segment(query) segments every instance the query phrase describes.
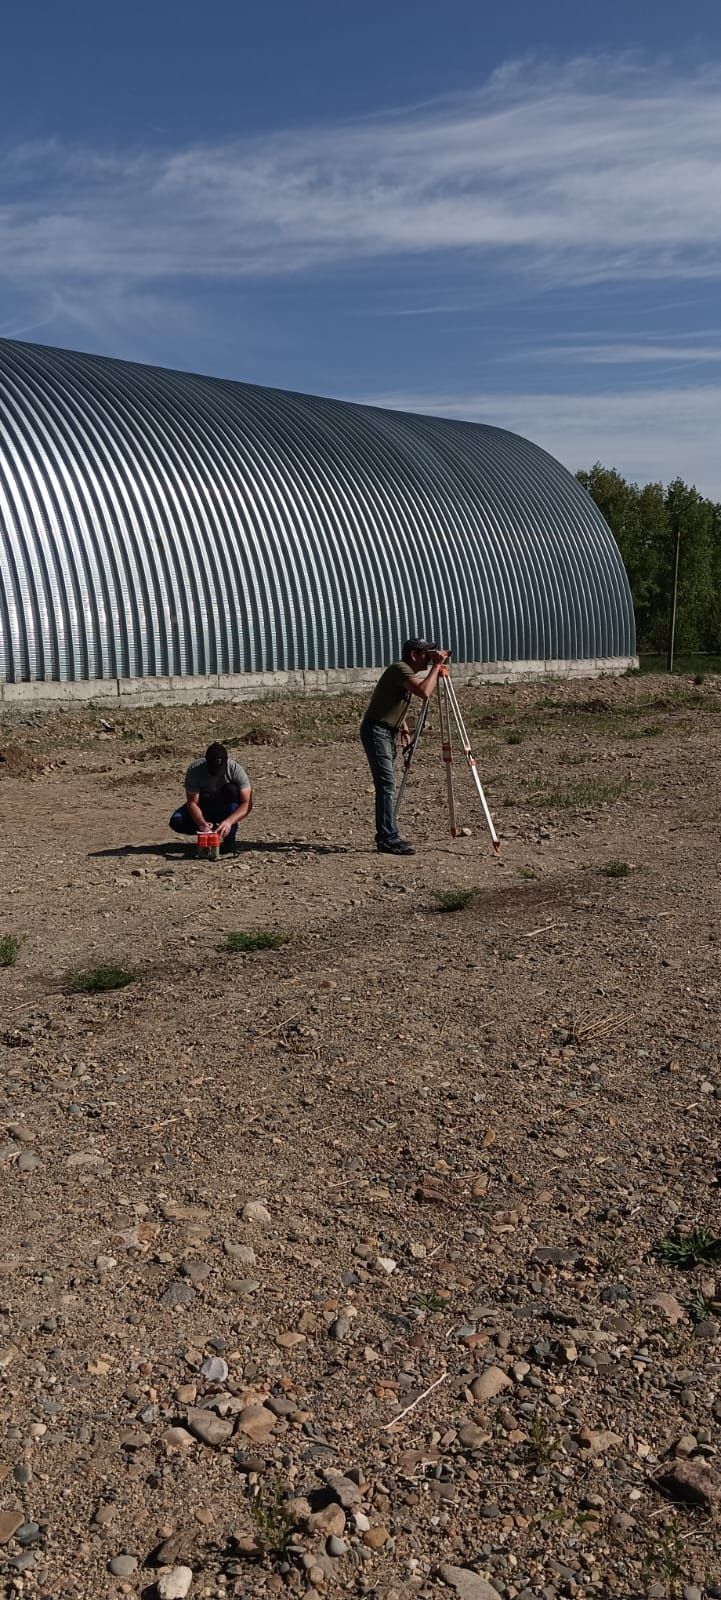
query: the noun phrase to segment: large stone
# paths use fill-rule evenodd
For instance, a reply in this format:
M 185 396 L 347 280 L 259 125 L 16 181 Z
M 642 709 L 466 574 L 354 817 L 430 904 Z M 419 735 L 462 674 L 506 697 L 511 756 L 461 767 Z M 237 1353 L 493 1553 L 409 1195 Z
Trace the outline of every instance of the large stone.
M 335 1502 L 316 1512 L 312 1513 L 307 1520 L 308 1533 L 319 1534 L 326 1538 L 332 1535 L 341 1536 L 345 1529 L 345 1516 L 342 1506 Z
M 255 1442 L 264 1442 L 272 1432 L 276 1424 L 276 1418 L 267 1407 L 261 1404 L 252 1404 L 245 1407 L 241 1412 L 238 1419 L 239 1430 Z
M 359 1488 L 351 1479 L 336 1471 L 329 1469 L 323 1473 L 323 1479 L 337 1501 L 344 1509 L 349 1510 L 361 1504 L 362 1498 Z
M 577 1437 L 582 1450 L 589 1451 L 592 1456 L 606 1454 L 609 1450 L 619 1447 L 623 1442 L 622 1436 L 609 1430 L 593 1430 L 585 1426 L 579 1430 Z
M 460 1426 L 458 1432 L 459 1443 L 466 1449 L 474 1450 L 479 1448 L 490 1440 L 491 1435 L 472 1421 L 467 1421 Z
M 700 1460 L 677 1459 L 669 1470 L 659 1474 L 655 1481 L 659 1489 L 672 1500 L 701 1507 L 710 1512 L 718 1508 L 721 1503 L 721 1483 L 706 1463 Z
M 439 1569 L 439 1575 L 443 1581 L 457 1593 L 461 1600 L 499 1600 L 498 1590 L 478 1573 L 470 1569 L 444 1564 Z
M 200 1441 L 211 1446 L 219 1446 L 226 1442 L 232 1436 L 235 1424 L 231 1421 L 224 1421 L 212 1412 L 201 1409 L 190 1408 L 188 1412 L 187 1419 L 188 1430 Z
M 8 1511 L 0 1512 L 0 1544 L 6 1544 L 13 1536 L 16 1531 L 24 1522 L 24 1516 L 22 1512 Z
M 502 1369 L 494 1365 L 490 1365 L 470 1384 L 470 1392 L 476 1400 L 485 1400 L 493 1398 L 512 1385 L 512 1381 Z M 455 1569 L 454 1570 L 464 1571 L 467 1569 Z
M 667 1321 L 673 1326 L 684 1320 L 685 1312 L 675 1296 L 665 1293 L 659 1293 L 650 1300 L 650 1305 L 659 1310 Z
M 138 1567 L 138 1562 L 135 1556 L 125 1554 L 121 1554 L 111 1559 L 108 1564 L 108 1570 L 114 1576 L 124 1578 L 132 1576 L 136 1571 Z
M 182 1564 L 158 1576 L 157 1587 L 158 1600 L 184 1600 L 188 1594 L 193 1580 L 193 1573 L 191 1568 Z
M 196 1298 L 194 1290 L 190 1284 L 179 1280 L 172 1283 L 161 1298 L 161 1304 L 169 1309 L 173 1309 L 194 1304 Z
M 243 1207 L 241 1214 L 243 1220 L 248 1222 L 257 1224 L 265 1227 L 270 1226 L 272 1220 L 269 1212 L 266 1206 L 260 1200 L 248 1201 Z

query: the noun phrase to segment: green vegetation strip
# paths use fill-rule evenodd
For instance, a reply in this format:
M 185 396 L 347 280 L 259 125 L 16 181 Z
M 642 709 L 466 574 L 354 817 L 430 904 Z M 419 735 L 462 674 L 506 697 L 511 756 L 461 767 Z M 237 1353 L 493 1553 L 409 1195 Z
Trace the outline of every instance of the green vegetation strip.
M 440 912 L 451 913 L 463 911 L 474 899 L 479 891 L 474 888 L 465 890 L 433 891 Z
M 73 993 L 99 993 L 123 988 L 134 982 L 137 976 L 136 970 L 110 964 L 101 964 L 85 969 L 74 969 L 67 974 L 67 986 Z
M 286 943 L 288 936 L 280 932 L 229 932 L 226 938 L 226 949 L 231 952 L 238 953 L 243 953 L 269 949 L 278 949 Z
M 18 959 L 23 940 L 20 936 L 8 934 L 0 937 L 0 967 L 9 967 L 15 965 Z

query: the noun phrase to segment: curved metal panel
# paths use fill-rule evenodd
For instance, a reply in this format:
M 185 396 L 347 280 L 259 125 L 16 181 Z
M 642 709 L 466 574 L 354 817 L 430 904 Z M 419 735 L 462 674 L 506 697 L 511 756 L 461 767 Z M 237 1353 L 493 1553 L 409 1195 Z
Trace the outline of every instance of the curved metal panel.
M 0 680 L 97 679 L 381 666 L 396 653 L 404 636 L 415 633 L 442 638 L 464 663 L 629 658 L 635 653 L 634 617 L 627 579 L 614 538 L 593 502 L 568 471 L 534 444 L 502 429 L 239 384 L 0 339 Z

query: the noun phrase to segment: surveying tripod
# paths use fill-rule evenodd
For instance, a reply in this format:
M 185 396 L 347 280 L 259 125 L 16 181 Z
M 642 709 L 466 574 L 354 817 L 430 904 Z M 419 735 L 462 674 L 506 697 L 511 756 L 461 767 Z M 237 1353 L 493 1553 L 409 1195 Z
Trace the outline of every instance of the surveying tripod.
M 475 757 L 472 751 L 448 667 L 444 664 L 439 671 L 437 688 L 442 755 L 446 773 L 446 783 L 451 837 L 458 837 L 453 776 L 453 755 L 451 737 L 452 723 L 455 723 L 465 759 L 477 791 L 491 838 L 494 851 L 499 854 L 500 845 L 479 776 Z M 412 738 L 404 753 L 404 770 L 395 805 L 395 818 L 397 819 L 416 751 L 425 726 L 431 701 L 423 700 Z

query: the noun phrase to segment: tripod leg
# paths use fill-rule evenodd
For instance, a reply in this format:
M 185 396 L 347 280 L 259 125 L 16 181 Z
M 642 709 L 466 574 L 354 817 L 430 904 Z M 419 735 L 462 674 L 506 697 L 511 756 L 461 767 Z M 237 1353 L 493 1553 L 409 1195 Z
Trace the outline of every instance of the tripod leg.
M 497 835 L 478 773 L 476 760 L 471 747 L 460 710 L 454 688 L 449 678 L 446 678 L 446 686 L 450 708 L 458 730 L 466 761 L 471 773 L 482 807 L 486 822 L 490 832 L 494 850 L 497 854 L 500 850 L 500 842 Z
M 423 732 L 428 712 L 429 702 L 423 701 L 417 719 L 412 740 L 404 753 L 403 760 L 403 773 L 395 804 L 394 819 L 397 820 L 416 749 Z
M 456 839 L 458 833 L 456 815 L 453 776 L 453 762 L 449 703 L 447 696 L 447 678 L 441 673 L 438 684 L 438 701 L 442 751 L 442 756 L 445 767 L 450 830 L 451 836 Z

